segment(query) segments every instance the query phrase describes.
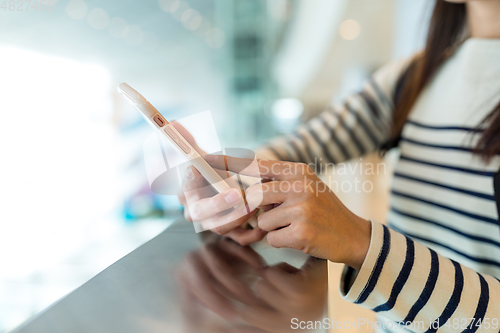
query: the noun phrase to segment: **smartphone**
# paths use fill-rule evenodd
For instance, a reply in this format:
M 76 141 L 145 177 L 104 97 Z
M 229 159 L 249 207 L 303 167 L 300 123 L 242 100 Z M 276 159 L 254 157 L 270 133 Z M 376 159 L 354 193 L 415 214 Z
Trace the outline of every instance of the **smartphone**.
M 161 133 L 180 153 L 184 155 L 187 159 L 218 192 L 221 193 L 231 188 L 220 176 L 203 158 L 190 144 L 160 113 L 156 108 L 139 93 L 134 89 L 125 83 L 121 83 L 118 87 L 118 91 L 138 110 L 139 110 L 149 123 Z M 249 220 L 249 224 L 255 227 L 258 225 L 254 216 Z

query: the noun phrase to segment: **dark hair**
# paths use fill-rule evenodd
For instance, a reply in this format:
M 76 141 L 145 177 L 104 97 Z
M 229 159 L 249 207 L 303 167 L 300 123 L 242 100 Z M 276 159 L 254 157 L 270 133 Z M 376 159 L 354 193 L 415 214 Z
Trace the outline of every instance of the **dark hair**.
M 396 141 L 399 137 L 413 105 L 426 84 L 428 84 L 443 63 L 456 49 L 463 42 L 466 31 L 467 23 L 466 5 L 462 3 L 452 3 L 441 0 L 436 0 L 436 2 L 431 19 L 425 48 L 423 52 L 415 56 L 408 68 L 400 85 L 393 121 L 392 141 Z M 480 156 L 486 163 L 495 155 L 500 152 L 500 102 L 485 119 L 477 127 L 485 128 L 473 152 Z

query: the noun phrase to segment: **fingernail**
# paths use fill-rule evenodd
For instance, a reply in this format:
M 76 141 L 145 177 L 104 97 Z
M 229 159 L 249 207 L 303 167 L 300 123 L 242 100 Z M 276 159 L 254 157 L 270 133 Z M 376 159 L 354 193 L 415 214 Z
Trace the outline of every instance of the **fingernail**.
M 241 199 L 241 194 L 236 189 L 232 189 L 225 195 L 225 199 L 227 203 L 232 204 L 236 203 L 237 202 Z

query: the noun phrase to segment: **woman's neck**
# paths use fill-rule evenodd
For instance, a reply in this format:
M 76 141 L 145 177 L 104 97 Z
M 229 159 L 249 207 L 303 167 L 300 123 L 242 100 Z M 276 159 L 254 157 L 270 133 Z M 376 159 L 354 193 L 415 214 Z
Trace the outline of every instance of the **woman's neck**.
M 468 22 L 470 32 L 470 36 L 474 38 L 500 39 L 500 0 L 488 0 L 484 1 L 466 1 Z

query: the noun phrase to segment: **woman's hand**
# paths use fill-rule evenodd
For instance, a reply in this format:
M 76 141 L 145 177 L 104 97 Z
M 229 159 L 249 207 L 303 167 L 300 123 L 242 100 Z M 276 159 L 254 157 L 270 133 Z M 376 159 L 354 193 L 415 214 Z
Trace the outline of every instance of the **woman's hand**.
M 309 166 L 305 164 L 276 161 L 259 160 L 260 177 L 269 181 L 250 187 L 246 190 L 248 203 L 251 210 L 261 206 L 270 210 L 258 215 L 258 224 L 261 229 L 268 231 L 267 240 L 271 246 L 294 248 L 316 257 L 346 264 L 356 269 L 360 268 L 368 251 L 371 235 L 371 223 L 357 216 L 347 209 L 325 183 L 320 180 Z M 227 157 L 228 163 L 237 169 L 239 165 L 249 163 L 242 159 Z M 207 159 L 214 167 L 220 166 L 222 159 L 218 157 L 212 156 Z M 273 206 L 277 208 L 268 209 Z
M 248 219 L 255 214 L 257 210 L 255 209 L 248 214 L 243 211 L 243 196 L 241 192 L 235 188 L 219 194 L 211 188 L 208 182 L 193 166 L 189 166 L 187 171 L 183 180 L 181 193 L 178 195 L 180 203 L 185 207 L 184 212 L 185 218 L 190 221 L 200 222 L 206 228 L 220 235 L 223 235 L 232 239 L 241 245 L 249 245 L 264 238 L 267 232 L 258 227 L 251 229 L 246 228 Z M 231 210 L 235 205 L 239 205 L 240 210 Z
M 208 226 L 212 225 L 211 230 L 216 233 L 230 238 L 242 245 L 248 245 L 263 239 L 267 233 L 258 227 L 253 229 L 246 229 L 247 222 L 251 216 L 255 214 L 256 209 L 248 214 L 242 214 L 240 211 L 230 214 L 228 210 L 237 205 L 242 203 L 243 199 L 242 193 L 235 188 L 240 187 L 234 184 L 232 189 L 220 194 L 211 188 L 209 184 L 196 168 L 189 166 L 184 175 L 181 191 L 178 195 L 179 200 L 184 209 L 184 215 L 187 220 L 199 222 L 203 225 Z M 202 156 L 207 155 L 197 144 L 195 140 L 189 132 L 178 123 L 174 122 L 172 124 L 179 132 L 198 152 Z M 223 165 L 221 173 L 222 178 L 227 178 L 225 167 Z M 229 182 L 233 179 L 225 179 Z

